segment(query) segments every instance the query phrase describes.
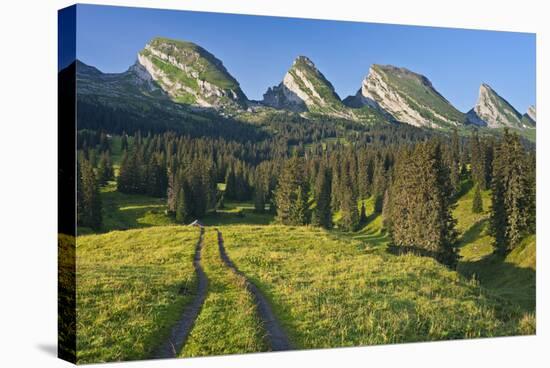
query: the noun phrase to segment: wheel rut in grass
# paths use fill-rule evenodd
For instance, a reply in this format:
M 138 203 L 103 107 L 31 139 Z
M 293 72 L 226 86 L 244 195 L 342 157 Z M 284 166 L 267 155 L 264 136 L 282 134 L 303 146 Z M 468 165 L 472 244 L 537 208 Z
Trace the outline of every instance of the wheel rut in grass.
M 267 334 L 267 338 L 272 351 L 281 351 L 294 349 L 280 323 L 276 317 L 269 303 L 266 298 L 257 286 L 250 282 L 242 272 L 238 270 L 227 254 L 224 245 L 223 234 L 217 229 L 219 251 L 223 262 L 235 273 L 244 279 L 246 289 L 251 293 L 255 301 L 257 313 L 262 321 Z
M 208 285 L 208 280 L 204 271 L 201 265 L 201 252 L 203 247 L 204 233 L 204 228 L 201 226 L 199 239 L 196 245 L 193 264 L 198 281 L 196 295 L 190 304 L 186 306 L 179 320 L 172 328 L 170 335 L 166 341 L 157 349 L 153 355 L 154 359 L 173 358 L 177 357 L 188 337 L 200 312 L 203 304 L 206 298 Z

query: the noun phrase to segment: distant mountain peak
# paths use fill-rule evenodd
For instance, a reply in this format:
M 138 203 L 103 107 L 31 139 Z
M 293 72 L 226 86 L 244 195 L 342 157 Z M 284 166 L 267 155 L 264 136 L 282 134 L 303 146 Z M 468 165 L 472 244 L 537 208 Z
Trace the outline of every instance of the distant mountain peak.
M 291 67 L 284 76 L 283 80 L 279 85 L 271 87 L 267 90 L 263 97 L 263 104 L 279 109 L 284 109 L 301 112 L 307 111 L 316 112 L 323 112 L 331 115 L 335 115 L 345 117 L 349 117 L 345 107 L 342 103 L 333 86 L 317 68 L 311 59 L 305 56 L 298 56 L 293 62 Z
M 297 58 L 293 61 L 293 65 L 303 63 L 309 66 L 310 67 L 315 68 L 315 65 L 312 60 L 307 57 L 307 56 L 300 55 L 296 57 Z
M 363 81 L 361 87 L 355 96 L 348 97 L 345 101 L 347 105 L 353 107 L 370 106 L 376 108 L 391 116 L 398 121 L 416 126 L 434 128 L 441 127 L 458 126 L 463 124 L 465 119 L 463 114 L 451 105 L 433 86 L 431 82 L 427 77 L 404 68 L 391 65 L 373 64 L 369 69 L 368 74 Z
M 203 48 L 189 41 L 174 40 L 160 37 L 155 37 L 138 54 L 138 61 L 175 102 L 204 107 L 225 108 L 234 108 L 238 109 L 245 108 L 248 101 L 237 81 L 227 70 L 219 59 Z
M 532 105 L 528 107 L 526 114 L 534 121 L 536 121 L 536 107 L 533 105 Z
M 505 127 L 514 128 L 524 128 L 526 127 L 522 120 L 522 115 L 507 101 L 502 97 L 487 83 L 481 83 L 479 90 L 478 99 L 474 108 L 467 113 L 467 117 L 469 122 L 474 124 L 491 128 L 501 128 Z

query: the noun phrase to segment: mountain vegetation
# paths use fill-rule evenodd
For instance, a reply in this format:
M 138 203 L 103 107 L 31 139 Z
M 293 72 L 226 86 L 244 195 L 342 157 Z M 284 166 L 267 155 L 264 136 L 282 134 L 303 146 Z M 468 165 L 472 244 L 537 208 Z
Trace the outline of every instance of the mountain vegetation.
M 76 292 L 78 321 L 76 354 L 79 363 L 150 358 L 198 294 L 197 262 L 201 265 L 209 282 L 202 306 L 177 356 L 238 353 L 273 350 L 252 284 L 264 297 L 294 348 L 314 348 L 528 334 L 535 333 L 536 150 L 533 141 L 535 124 L 491 127 L 482 115 L 475 121 L 454 108 L 423 75 L 398 67 L 374 65 L 358 93 L 342 102 L 329 81 L 307 57 L 298 57 L 279 85 L 268 90 L 263 101 L 249 101 L 219 59 L 194 43 L 155 38 L 140 52 L 136 64 L 124 73 L 106 74 L 79 61 L 76 65 L 78 83 L 77 180 Z M 479 101 L 487 110 L 499 103 Z M 202 232 L 187 225 L 197 220 Z M 525 113 L 529 119 L 537 118 L 532 109 Z

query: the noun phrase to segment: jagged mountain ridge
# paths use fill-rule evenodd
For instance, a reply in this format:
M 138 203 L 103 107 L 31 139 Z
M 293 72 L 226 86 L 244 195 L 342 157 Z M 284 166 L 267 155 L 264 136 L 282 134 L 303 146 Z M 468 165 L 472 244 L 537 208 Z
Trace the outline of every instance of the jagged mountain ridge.
M 378 109 L 389 115 L 397 121 L 420 127 L 438 128 L 465 125 L 465 115 L 459 111 L 435 89 L 427 77 L 413 72 L 405 68 L 401 68 L 389 65 L 383 65 L 373 64 L 370 69 L 368 74 L 355 96 L 349 96 L 343 101 L 350 107 L 370 106 Z
M 331 83 L 326 78 L 316 67 L 314 63 L 308 58 L 304 56 L 298 56 L 295 60 L 279 85 L 269 88 L 263 97 L 262 104 L 276 108 L 302 112 L 307 111 L 311 111 L 330 112 L 334 113 L 343 112 L 345 108 Z
M 480 85 L 477 103 L 467 114 L 468 121 L 479 126 L 485 126 L 489 128 L 515 128 L 520 129 L 532 127 L 534 121 L 528 116 L 520 114 L 514 107 L 487 84 L 484 83 Z
M 155 38 L 146 45 L 138 54 L 138 62 L 165 91 L 174 101 L 203 107 L 224 108 L 246 108 L 248 100 L 240 87 L 238 82 L 227 70 L 219 59 L 201 47 L 191 42 L 173 40 L 165 38 Z
M 137 55 L 136 63 L 123 73 L 103 73 L 93 67 L 80 63 L 78 70 L 78 94 L 83 100 L 90 97 L 108 105 L 127 104 L 143 108 L 143 100 L 162 109 L 193 111 L 204 109 L 219 113 L 224 116 L 238 114 L 247 110 L 252 113 L 265 108 L 299 113 L 305 116 L 324 115 L 365 123 L 395 121 L 421 127 L 444 129 L 472 124 L 489 128 L 506 126 L 521 129 L 535 126 L 535 112 L 534 107 L 522 116 L 508 103 L 486 85 L 482 85 L 477 106 L 466 114 L 459 111 L 437 91 L 427 77 L 404 68 L 387 65 L 372 65 L 358 92 L 342 101 L 331 83 L 305 55 L 297 57 L 279 85 L 269 88 L 261 101 L 249 101 L 237 81 L 214 55 L 194 43 L 157 37 L 151 40 Z M 499 110 L 496 106 L 504 106 L 504 119 L 487 114 L 486 111 Z

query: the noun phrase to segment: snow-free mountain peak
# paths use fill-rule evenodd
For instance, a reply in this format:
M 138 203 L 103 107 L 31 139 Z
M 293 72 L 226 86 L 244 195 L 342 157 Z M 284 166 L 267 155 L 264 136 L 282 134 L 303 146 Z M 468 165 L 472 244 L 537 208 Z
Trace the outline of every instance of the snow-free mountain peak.
M 495 91 L 492 87 L 485 83 L 482 83 L 479 89 L 478 99 L 474 108 L 467 113 L 468 121 L 474 124 L 491 128 L 502 128 L 506 127 L 511 128 L 526 128 L 522 122 L 522 115 L 508 102 Z
M 153 39 L 138 54 L 138 61 L 171 98 L 176 102 L 204 107 L 223 108 L 244 108 L 247 104 L 247 99 L 235 78 L 227 71 L 222 62 L 212 54 L 201 47 L 191 42 L 174 40 L 159 37 Z
M 342 103 L 333 86 L 317 68 L 313 62 L 306 56 L 298 56 L 294 61 L 291 67 L 284 76 L 283 80 L 279 85 L 269 88 L 264 95 L 263 104 L 279 109 L 287 109 L 293 111 L 303 112 L 306 111 L 327 113 L 333 115 L 347 116 L 346 109 Z
M 464 115 L 450 104 L 433 86 L 429 79 L 422 75 L 401 67 L 374 64 L 370 68 L 368 74 L 363 81 L 361 87 L 355 96 L 350 96 L 344 100 L 347 105 L 355 108 L 367 105 L 378 109 L 391 116 L 394 120 L 416 126 L 433 128 L 459 126 L 463 124 L 465 120 Z

